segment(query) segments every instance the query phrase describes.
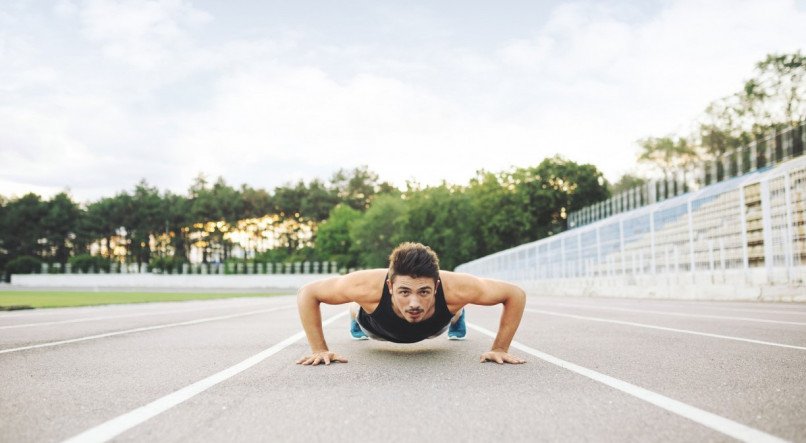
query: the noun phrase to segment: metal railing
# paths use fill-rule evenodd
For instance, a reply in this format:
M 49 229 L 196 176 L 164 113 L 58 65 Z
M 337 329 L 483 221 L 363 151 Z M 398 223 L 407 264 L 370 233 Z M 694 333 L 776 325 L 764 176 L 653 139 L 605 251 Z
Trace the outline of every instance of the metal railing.
M 789 284 L 802 287 L 806 260 L 806 157 L 800 156 L 772 167 L 756 170 L 662 201 L 619 213 L 551 237 L 496 253 L 458 266 L 457 271 L 517 282 L 534 282 L 558 279 L 586 279 L 590 281 L 611 281 L 615 280 L 637 282 L 636 278 L 647 277 L 649 282 L 661 275 L 690 276 L 689 282 L 722 282 L 751 284 Z
M 718 159 L 705 162 L 697 167 L 684 171 L 679 171 L 661 180 L 651 180 L 647 183 L 618 194 L 606 200 L 570 213 L 568 220 L 568 229 L 580 227 L 611 216 L 672 198 L 703 187 L 760 170 L 766 169 L 803 155 L 806 142 L 806 121 L 797 126 L 780 131 L 776 131 L 751 143 L 750 145 L 726 152 Z

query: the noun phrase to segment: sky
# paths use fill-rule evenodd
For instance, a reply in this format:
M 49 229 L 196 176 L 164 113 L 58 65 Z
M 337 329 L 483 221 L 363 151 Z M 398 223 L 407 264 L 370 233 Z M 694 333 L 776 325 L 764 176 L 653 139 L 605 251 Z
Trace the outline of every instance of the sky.
M 640 137 L 688 134 L 709 102 L 738 91 L 766 54 L 806 50 L 806 0 L 514 1 L 433 0 L 429 1 L 362 1 L 50 0 L 0 2 L 0 194 L 7 198 L 34 191 L 46 198 L 66 190 L 80 203 L 132 189 L 142 179 L 161 190 L 184 194 L 197 175 L 268 190 L 296 180 L 329 179 L 336 170 L 365 165 L 395 185 L 448 183 L 465 184 L 481 169 L 496 172 L 535 165 L 556 153 L 576 162 L 595 164 L 611 182 L 635 168 Z

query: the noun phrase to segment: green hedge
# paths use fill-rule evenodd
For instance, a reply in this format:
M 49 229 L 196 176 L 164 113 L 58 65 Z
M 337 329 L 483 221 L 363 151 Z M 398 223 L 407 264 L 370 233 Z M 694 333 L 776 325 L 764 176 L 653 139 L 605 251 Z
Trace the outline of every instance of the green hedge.
M 20 256 L 9 261 L 6 267 L 7 274 L 27 274 L 40 273 L 41 269 L 42 261 L 36 257 L 30 256 Z
M 69 258 L 69 262 L 73 273 L 80 271 L 85 273 L 105 271 L 106 272 L 110 272 L 111 264 L 111 260 L 108 259 L 101 256 L 95 256 L 88 254 L 74 256 Z
M 178 274 L 182 273 L 182 265 L 187 261 L 181 257 L 156 257 L 151 259 L 148 266 L 149 271 L 157 270 L 163 273 L 174 274 Z

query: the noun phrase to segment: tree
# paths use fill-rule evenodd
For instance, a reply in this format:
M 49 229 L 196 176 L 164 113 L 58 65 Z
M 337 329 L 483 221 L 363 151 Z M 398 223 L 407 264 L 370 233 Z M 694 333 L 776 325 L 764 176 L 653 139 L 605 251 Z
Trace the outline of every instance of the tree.
M 524 217 L 528 227 L 519 244 L 532 241 L 564 231 L 567 227 L 567 218 L 570 213 L 610 197 L 603 174 L 595 166 L 588 164 L 581 165 L 560 156 L 554 156 L 543 160 L 538 166 L 534 167 L 517 169 L 507 177 L 507 187 L 515 191 L 514 201 L 521 205 L 521 209 L 513 208 L 513 216 Z
M 393 196 L 385 195 L 375 199 L 370 207 L 361 218 L 355 221 L 350 228 L 350 238 L 359 257 L 359 264 L 364 267 L 372 268 L 377 267 L 386 267 L 388 263 L 388 256 L 393 248 L 401 241 L 399 220 L 405 209 L 405 204 L 401 199 Z
M 638 143 L 642 150 L 638 158 L 639 163 L 646 163 L 655 167 L 665 175 L 668 175 L 678 170 L 685 170 L 692 167 L 698 161 L 698 154 L 691 144 L 684 138 L 669 136 L 657 138 L 651 137 L 641 139 Z
M 192 224 L 191 203 L 189 199 L 181 195 L 177 195 L 170 192 L 165 192 L 162 199 L 163 205 L 163 216 L 165 220 L 167 232 L 171 240 L 170 242 L 173 249 L 173 254 L 175 258 L 179 258 L 183 260 L 188 260 L 188 254 L 190 246 L 190 240 L 187 235 L 186 227 Z
M 322 181 L 315 179 L 310 182 L 307 187 L 303 187 L 300 191 L 301 196 L 297 211 L 304 217 L 312 220 L 318 223 L 327 218 L 331 210 L 339 203 L 339 199 L 334 193 L 330 191 Z
M 626 173 L 620 177 L 619 180 L 612 184 L 608 184 L 608 188 L 611 195 L 615 195 L 638 187 L 646 184 L 647 180 L 639 176 L 628 173 Z
M 727 152 L 748 144 L 752 138 L 748 128 L 753 126 L 752 120 L 748 120 L 746 108 L 747 106 L 742 95 L 738 93 L 718 100 L 709 104 L 700 120 L 699 127 L 699 142 L 704 152 L 700 156 L 716 158 Z
M 66 264 L 73 247 L 72 241 L 75 237 L 83 213 L 78 205 L 72 200 L 68 194 L 63 192 L 56 195 L 49 200 L 46 205 L 46 212 L 42 220 L 43 236 L 47 239 L 47 243 L 51 250 L 48 255 L 52 255 L 54 260 L 62 265 Z
M 477 222 L 478 218 L 470 197 L 465 192 L 465 188 L 443 184 L 408 193 L 405 201 L 406 209 L 399 221 L 401 227 L 400 240 L 421 242 L 428 245 L 438 252 L 440 259 L 440 264 L 443 269 L 450 269 L 477 256 L 478 250 Z
M 114 235 L 119 243 L 125 249 L 124 258 L 127 262 L 131 262 L 133 247 L 132 231 L 134 228 L 134 223 L 132 213 L 133 209 L 132 198 L 126 191 L 122 191 L 111 198 L 108 209 L 109 211 L 108 216 L 110 220 L 110 224 L 115 227 Z
M 238 220 L 242 218 L 244 202 L 239 192 L 227 184 L 223 177 L 219 177 L 212 187 L 208 186 L 206 178 L 203 174 L 199 174 L 190 188 L 190 210 L 191 218 L 195 232 L 195 244 L 202 249 L 202 259 L 205 264 L 214 252 L 219 252 L 223 261 L 229 257 L 232 246 L 231 242 L 226 239 L 224 234 L 229 231 L 229 226 L 235 225 Z
M 265 189 L 255 189 L 245 184 L 241 184 L 240 194 L 243 202 L 242 207 L 243 211 L 242 216 L 246 218 L 259 218 L 265 216 L 274 212 L 274 206 L 272 197 Z
M 511 177 L 508 173 L 496 174 L 484 171 L 479 171 L 476 177 L 472 179 L 466 192 L 476 215 L 470 220 L 465 220 L 464 223 L 473 223 L 478 255 L 485 255 L 514 246 L 528 241 L 531 222 L 528 214 L 525 210 L 527 202 L 523 194 L 516 193 L 515 184 L 510 181 Z
M 28 193 L 21 197 L 10 201 L 4 206 L 4 215 L 0 221 L 0 232 L 3 236 L 2 245 L 8 252 L 8 260 L 13 259 L 19 256 L 25 255 L 42 257 L 44 250 L 43 232 L 42 221 L 48 211 L 47 205 L 38 194 Z
M 273 197 L 274 201 L 274 212 L 279 214 L 282 218 L 300 212 L 302 205 L 302 201 L 305 197 L 307 187 L 303 180 L 299 180 L 295 185 L 290 183 L 275 188 Z
M 128 254 L 128 242 L 126 227 L 131 204 L 129 195 L 125 192 L 121 192 L 114 197 L 105 197 L 95 202 L 89 203 L 77 226 L 74 250 L 74 254 L 83 253 L 89 253 L 89 246 L 96 241 L 101 240 L 104 244 L 108 257 L 113 258 L 112 242 L 113 238 L 126 248 L 126 258 Z
M 349 171 L 342 168 L 332 176 L 330 183 L 339 200 L 358 210 L 363 211 L 369 208 L 372 200 L 376 194 L 393 192 L 395 188 L 390 184 L 386 182 L 379 182 L 379 178 L 378 174 L 370 170 L 364 165 Z
M 7 264 L 9 260 L 9 252 L 5 244 L 5 239 L 6 235 L 4 231 L 5 227 L 3 226 L 5 225 L 4 221 L 6 216 L 6 198 L 0 194 L 0 282 L 2 282 L 3 275 Z
M 765 131 L 771 128 L 778 128 L 795 125 L 806 120 L 806 57 L 799 50 L 794 53 L 786 54 L 768 54 L 766 58 L 756 64 L 756 75 L 745 83 L 742 93 L 745 99 L 744 103 L 747 113 L 753 117 L 753 132 Z
M 707 155 L 716 157 L 726 152 L 748 144 L 756 138 L 765 136 L 772 130 L 796 125 L 806 120 L 806 57 L 798 51 L 790 54 L 770 54 L 763 60 L 757 63 L 754 77 L 746 81 L 742 90 L 712 102 L 706 109 L 699 125 L 699 140 Z
M 165 230 L 164 206 L 158 189 L 149 185 L 143 178 L 136 186 L 129 200 L 129 206 L 131 210 L 126 218 L 125 225 L 131 241 L 131 251 L 138 265 L 142 263 L 149 263 L 151 256 L 151 238 L 157 235 Z
M 353 224 L 362 217 L 362 213 L 346 204 L 341 203 L 331 210 L 328 218 L 318 226 L 315 243 L 315 247 L 320 255 L 330 260 L 334 260 L 344 267 L 351 268 L 358 266 L 359 262 L 359 256 L 353 245 L 350 235 L 350 230 Z

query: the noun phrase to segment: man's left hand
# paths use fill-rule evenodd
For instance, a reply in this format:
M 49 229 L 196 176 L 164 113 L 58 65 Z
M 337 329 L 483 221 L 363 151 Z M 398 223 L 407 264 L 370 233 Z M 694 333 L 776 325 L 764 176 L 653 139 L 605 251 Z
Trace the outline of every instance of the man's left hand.
M 514 364 L 522 364 L 526 362 L 525 360 L 519 358 L 509 354 L 505 351 L 497 350 L 492 350 L 482 354 L 480 362 L 484 363 L 488 361 L 495 362 L 499 364 L 507 363 Z

